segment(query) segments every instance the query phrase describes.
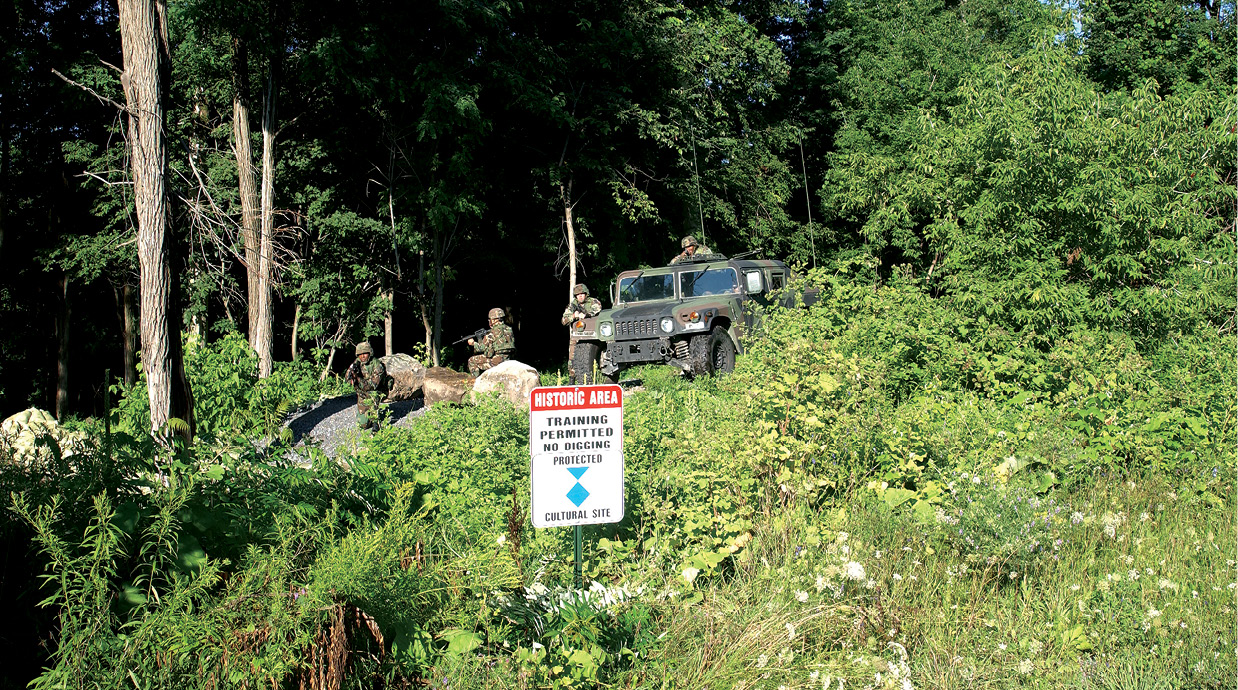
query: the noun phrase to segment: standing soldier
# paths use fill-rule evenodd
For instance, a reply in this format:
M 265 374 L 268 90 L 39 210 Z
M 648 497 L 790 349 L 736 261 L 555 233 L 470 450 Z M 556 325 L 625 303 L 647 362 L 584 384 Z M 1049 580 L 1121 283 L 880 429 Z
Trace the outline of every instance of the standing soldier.
M 473 376 L 477 376 L 483 371 L 487 370 L 512 357 L 515 351 L 514 336 L 512 329 L 504 322 L 505 312 L 500 308 L 494 308 L 488 312 L 490 331 L 478 342 L 471 338 L 467 342 L 476 352 L 480 353 L 469 358 L 468 363 L 469 373 Z
M 584 318 L 596 316 L 602 309 L 602 304 L 598 299 L 590 297 L 588 287 L 582 283 L 578 283 L 572 290 L 573 298 L 563 313 L 561 319 L 561 324 L 568 327 L 574 322 Z M 570 380 L 575 381 L 574 356 L 576 341 L 569 337 L 569 348 L 568 352 L 569 374 Z
M 379 421 L 378 413 L 379 405 L 384 396 L 387 380 L 387 374 L 384 364 L 373 356 L 373 348 L 367 340 L 357 344 L 355 349 L 356 359 L 350 366 L 346 373 L 346 380 L 353 385 L 357 395 L 357 418 L 358 426 L 363 429 L 376 429 Z
M 713 252 L 709 247 L 698 244 L 694 236 L 689 235 L 682 238 L 681 243 L 681 253 L 676 256 L 670 261 L 668 265 L 673 265 L 687 260 L 697 254 L 712 254 Z

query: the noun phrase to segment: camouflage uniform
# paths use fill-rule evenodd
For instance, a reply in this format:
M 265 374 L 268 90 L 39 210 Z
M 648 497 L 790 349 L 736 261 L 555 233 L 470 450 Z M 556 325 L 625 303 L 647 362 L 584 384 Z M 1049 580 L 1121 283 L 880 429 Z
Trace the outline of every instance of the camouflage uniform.
M 582 283 L 576 285 L 573 289 L 573 299 L 565 309 L 561 317 L 561 325 L 569 326 L 578 319 L 577 314 L 583 313 L 585 317 L 594 317 L 602 310 L 602 303 L 597 299 L 589 296 L 588 288 Z M 569 337 L 568 363 L 570 376 L 575 377 L 574 364 L 574 356 L 576 344 L 576 340 Z M 579 302 L 576 297 L 581 294 L 585 294 L 586 298 L 583 302 Z
M 379 404 L 385 396 L 388 380 L 387 372 L 383 363 L 373 355 L 373 351 L 368 343 L 362 343 L 356 347 L 357 360 L 348 369 L 348 380 L 353 384 L 357 397 L 357 421 L 360 428 L 377 428 L 379 421 Z M 369 361 L 362 363 L 359 356 L 364 353 L 369 355 Z
M 694 236 L 689 235 L 681 239 L 681 253 L 672 258 L 668 265 L 675 265 L 687 259 L 693 255 L 713 254 L 713 250 L 706 246 L 698 244 Z M 689 247 L 694 247 L 694 253 L 690 255 L 687 251 Z
M 504 317 L 504 312 L 498 308 L 490 310 L 490 318 L 492 325 L 490 331 L 479 341 L 473 344 L 475 352 L 481 353 L 468 358 L 468 367 L 470 375 L 477 376 L 482 372 L 491 368 L 510 358 L 515 353 L 514 334 L 511 328 L 500 320 Z

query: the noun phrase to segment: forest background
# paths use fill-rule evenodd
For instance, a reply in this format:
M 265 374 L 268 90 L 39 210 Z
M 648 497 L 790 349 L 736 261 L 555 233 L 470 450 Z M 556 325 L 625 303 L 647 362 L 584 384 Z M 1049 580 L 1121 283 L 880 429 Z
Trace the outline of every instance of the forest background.
M 166 128 L 171 251 L 184 330 L 206 341 L 237 331 L 251 341 L 263 365 L 305 356 L 325 368 L 332 353 L 368 335 L 433 360 L 444 344 L 475 328 L 492 305 L 510 310 L 524 359 L 541 368 L 560 366 L 564 347 L 557 320 L 574 275 L 602 295 L 616 270 L 665 262 L 689 233 L 727 254 L 750 250 L 810 266 L 861 256 L 874 283 L 901 271 L 933 296 L 949 298 L 1043 339 L 1081 323 L 1157 338 L 1206 318 L 1221 327 L 1232 312 L 1234 32 L 1231 4 L 980 2 L 961 4 L 782 3 L 439 3 L 430 5 L 171 2 L 167 9 Z M 63 415 L 100 412 L 105 368 L 129 384 L 136 380 L 138 269 L 133 192 L 128 176 L 117 10 L 109 2 L 16 2 L 0 16 L 6 38 L 0 121 L 0 354 L 0 411 L 36 405 Z
M 17 2 L 0 13 L 4 60 L 0 65 L 0 412 L 50 408 L 68 431 L 20 450 L 2 440 L 4 591 L 18 622 L 5 630 L 7 685 L 183 687 L 432 685 L 436 686 L 901 687 L 1228 687 L 1235 675 L 1235 370 L 1236 41 L 1233 3 L 1115 2 L 485 2 Z M 290 407 L 343 391 L 337 377 L 358 338 L 458 367 L 463 353 L 444 347 L 498 305 L 511 312 L 522 355 L 555 384 L 567 353 L 557 318 L 576 278 L 602 294 L 615 270 L 664 263 L 687 233 L 720 251 L 790 259 L 824 299 L 810 309 L 774 310 L 731 378 L 685 382 L 653 369 L 625 403 L 626 521 L 586 533 L 590 595 L 567 587 L 569 536 L 527 527 L 527 419 L 498 402 L 429 412 L 423 423 L 359 438 L 344 456 L 290 463 L 280 421 Z M 148 274 L 138 144 L 157 130 L 166 146 L 165 268 Z M 159 117 L 147 128 L 123 28 L 131 8 L 150 10 Z M 157 296 L 167 313 L 160 379 L 149 386 L 139 301 Z

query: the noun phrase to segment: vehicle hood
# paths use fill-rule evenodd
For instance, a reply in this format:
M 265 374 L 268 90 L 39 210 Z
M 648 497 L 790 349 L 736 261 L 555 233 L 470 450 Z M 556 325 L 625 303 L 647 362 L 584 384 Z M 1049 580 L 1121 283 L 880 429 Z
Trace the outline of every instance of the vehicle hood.
M 675 300 L 665 300 L 661 301 L 635 305 L 612 310 L 607 314 L 612 318 L 618 320 L 648 318 L 656 316 L 670 314 L 671 310 L 679 303 Z

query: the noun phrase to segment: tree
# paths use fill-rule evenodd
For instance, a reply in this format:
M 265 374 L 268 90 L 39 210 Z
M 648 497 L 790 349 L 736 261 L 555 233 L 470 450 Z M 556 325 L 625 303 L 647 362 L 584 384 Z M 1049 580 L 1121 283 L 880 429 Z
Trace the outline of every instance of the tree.
M 147 381 L 152 430 L 159 431 L 173 418 L 180 418 L 186 425 L 180 432 L 192 438 L 194 424 L 192 394 L 184 371 L 180 340 L 180 315 L 166 185 L 167 165 L 166 143 L 164 139 L 164 98 L 170 59 L 166 7 L 162 0 L 119 0 L 119 15 L 124 63 L 123 83 L 128 117 L 128 136 L 138 232 L 138 254 L 140 270 L 142 363 Z

